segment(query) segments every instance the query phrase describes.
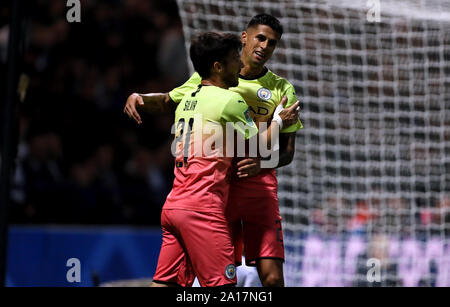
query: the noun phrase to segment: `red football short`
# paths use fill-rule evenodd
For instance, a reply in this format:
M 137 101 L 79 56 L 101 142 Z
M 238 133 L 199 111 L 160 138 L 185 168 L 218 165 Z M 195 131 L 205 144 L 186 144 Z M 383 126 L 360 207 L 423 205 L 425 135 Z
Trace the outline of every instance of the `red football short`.
M 267 258 L 272 258 L 284 260 L 284 250 L 281 217 L 278 205 L 278 199 L 276 191 L 263 191 L 260 189 L 249 189 L 242 185 L 234 184 L 230 188 L 230 192 L 227 207 L 226 216 L 231 225 L 232 236 L 235 247 L 235 263 L 240 264 L 243 252 L 244 253 L 247 265 L 255 266 L 256 259 Z M 244 250 L 242 252 L 242 244 Z
M 176 209 L 162 209 L 161 222 L 163 233 L 163 239 L 156 272 L 153 279 L 155 282 L 174 283 L 186 287 L 191 287 L 196 275 L 202 287 L 212 287 L 236 284 L 236 269 L 234 263 L 234 250 L 230 235 L 228 224 L 223 215 L 218 213 L 204 212 Z

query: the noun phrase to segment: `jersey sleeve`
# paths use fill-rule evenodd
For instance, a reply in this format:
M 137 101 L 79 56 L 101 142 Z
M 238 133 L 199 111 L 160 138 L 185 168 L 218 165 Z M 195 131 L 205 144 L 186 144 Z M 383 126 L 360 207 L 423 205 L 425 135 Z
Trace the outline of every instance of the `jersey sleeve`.
M 289 107 L 295 103 L 298 100 L 296 96 L 295 90 L 292 84 L 288 83 L 289 85 L 287 89 L 284 93 L 283 96 L 287 96 L 288 100 L 285 107 Z M 287 127 L 285 127 L 279 132 L 284 133 L 290 133 L 294 132 L 303 128 L 303 126 L 300 120 L 298 120 L 297 123 Z
M 169 94 L 170 98 L 176 103 L 180 103 L 183 98 L 185 94 L 196 89 L 201 82 L 202 79 L 200 75 L 196 72 L 184 83 L 184 84 L 176 88 L 169 92 Z
M 221 119 L 224 124 L 230 123 L 236 131 L 246 139 L 248 139 L 259 133 L 258 132 L 258 129 L 255 123 L 251 117 L 250 112 L 248 106 L 243 98 L 238 94 L 232 96 L 223 109 Z

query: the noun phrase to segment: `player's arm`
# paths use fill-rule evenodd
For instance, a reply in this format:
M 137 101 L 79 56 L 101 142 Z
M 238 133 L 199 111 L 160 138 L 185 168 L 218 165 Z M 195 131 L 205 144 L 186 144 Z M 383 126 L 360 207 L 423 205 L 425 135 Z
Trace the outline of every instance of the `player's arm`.
M 293 159 L 295 151 L 295 132 L 291 133 L 280 133 L 280 141 L 279 162 L 276 168 L 281 167 L 287 165 L 291 163 Z M 241 160 L 237 163 L 238 171 L 237 169 L 237 174 L 239 178 L 244 178 L 251 177 L 255 176 L 259 174 L 261 170 L 261 158 L 257 157 L 249 157 Z
M 285 137 L 283 133 L 279 133 L 279 129 L 284 126 L 286 127 L 295 123 L 298 119 L 298 101 L 287 108 L 284 108 L 288 97 L 284 96 L 274 113 L 274 119 L 266 131 L 260 133 L 259 141 L 265 141 L 268 147 L 272 150 L 277 150 L 274 144 L 279 144 L 280 150 L 283 154 L 280 154 L 282 161 L 279 161 L 277 167 L 280 167 L 282 163 L 288 164 L 292 160 L 295 147 L 292 148 L 292 139 L 289 143 L 289 139 Z M 261 158 L 257 157 L 249 157 L 238 162 L 237 165 L 238 168 L 237 173 L 238 178 L 246 178 L 255 176 L 261 172 Z M 277 130 L 273 135 L 272 132 L 273 128 Z M 295 143 L 295 134 L 293 140 Z
M 196 88 L 201 81 L 201 77 L 195 72 L 184 84 L 174 89 L 168 93 L 155 93 L 143 94 L 133 93 L 128 98 L 124 109 L 124 113 L 141 125 L 142 121 L 138 111 L 150 112 L 150 113 L 173 112 L 176 108 L 177 104 L 181 101 L 185 93 Z
M 281 167 L 287 165 L 291 163 L 293 159 L 295 151 L 295 141 L 296 131 L 303 128 L 303 126 L 301 122 L 299 118 L 296 122 L 289 126 L 285 126 L 280 132 L 280 141 L 279 162 L 276 168 Z M 298 102 L 294 87 L 288 82 L 286 82 L 286 89 L 284 93 L 288 100 L 286 106 L 288 107 Z
M 173 111 L 176 107 L 176 103 L 171 99 L 168 93 L 154 93 L 144 94 L 132 93 L 128 98 L 125 106 L 124 111 L 128 116 L 136 121 L 136 123 L 141 124 L 142 122 L 141 118 L 138 111 L 142 111 L 152 113 L 158 113 L 169 112 Z
M 287 165 L 291 163 L 293 159 L 295 151 L 295 132 L 304 127 L 299 119 L 291 125 L 286 125 L 280 132 L 279 147 L 280 145 L 279 154 L 279 162 L 276 168 L 281 167 Z M 260 173 L 261 169 L 261 165 L 260 158 L 247 158 L 242 160 L 237 163 L 238 169 L 237 173 L 240 178 L 249 177 L 255 176 Z M 294 87 L 289 83 L 287 83 L 287 87 L 284 93 L 284 99 L 287 99 L 286 107 L 289 107 L 298 102 L 295 92 Z
M 269 127 L 264 132 L 260 133 L 260 141 L 266 141 L 267 146 L 272 150 L 277 150 L 276 146 L 279 146 L 279 140 L 280 130 L 282 131 L 283 127 L 288 127 L 294 124 L 298 121 L 298 115 L 299 117 L 298 108 L 299 103 L 298 101 L 288 107 L 286 106 L 288 98 L 284 96 L 274 112 L 272 121 Z M 271 133 L 275 129 L 275 133 Z
M 269 127 L 258 135 L 256 125 L 250 116 L 248 106 L 242 98 L 241 96 L 236 94 L 228 102 L 224 108 L 222 115 L 224 122 L 228 122 L 234 125 L 234 129 L 236 130 L 247 139 L 254 137 L 259 137 L 258 141 L 267 143 L 268 148 L 272 148 L 274 144 L 278 142 L 279 133 L 278 132 L 281 127 L 291 125 L 298 120 L 298 102 L 288 108 L 284 108 L 288 99 L 284 96 L 274 113 L 274 119 Z M 237 125 L 238 122 L 242 125 Z M 273 130 L 276 133 L 272 133 Z
M 279 162 L 277 168 L 287 165 L 292 162 L 294 158 L 295 148 L 295 132 L 298 130 L 304 128 L 302 123 L 299 118 L 296 122 L 289 126 L 285 126 L 280 132 L 280 153 Z M 293 85 L 286 81 L 286 89 L 284 93 L 288 100 L 286 104 L 286 108 L 298 102 L 297 96 Z
M 295 151 L 295 140 L 296 132 L 291 132 L 293 133 L 281 133 L 280 136 L 280 151 L 279 162 L 277 166 L 277 168 L 290 164 L 293 160 Z
M 286 108 L 290 107 L 291 106 L 296 103 L 300 104 L 299 103 L 299 99 L 298 101 L 295 90 L 293 86 L 293 85 L 286 81 L 286 89 L 283 94 L 283 96 L 288 98 L 287 99 Z M 287 125 L 282 128 L 280 132 L 283 134 L 287 133 L 289 134 L 303 128 L 303 126 L 300 120 L 300 118 L 298 118 L 298 120 L 291 125 Z

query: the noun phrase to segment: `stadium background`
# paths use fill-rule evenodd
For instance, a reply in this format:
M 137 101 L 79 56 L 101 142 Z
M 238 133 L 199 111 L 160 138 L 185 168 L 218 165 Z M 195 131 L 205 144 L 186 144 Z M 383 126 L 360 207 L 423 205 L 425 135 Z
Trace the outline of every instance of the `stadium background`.
M 279 17 L 285 27 L 283 38 L 268 66 L 293 83 L 303 103 L 302 120 L 306 128 L 297 133 L 297 150 L 294 162 L 279 171 L 279 194 L 285 237 L 286 257 L 285 273 L 288 286 L 450 286 L 450 216 L 449 177 L 450 41 L 448 16 L 439 13 L 450 12 L 447 1 L 400 1 L 400 9 L 387 0 L 381 0 L 382 23 L 368 22 L 366 1 L 283 1 L 279 3 L 246 1 L 178 1 L 142 1 L 81 1 L 81 23 L 67 23 L 65 1 L 31 1 L 26 9 L 25 53 L 21 70 L 30 80 L 17 125 L 17 156 L 10 196 L 9 216 L 10 230 L 7 285 L 78 285 L 67 283 L 65 260 L 79 257 L 82 265 L 82 285 L 93 285 L 110 280 L 152 277 L 160 243 L 159 212 L 171 185 L 173 161 L 170 152 L 172 115 L 144 115 L 142 127 L 138 127 L 121 112 L 130 92 L 165 92 L 182 83 L 189 75 L 184 38 L 203 30 L 241 31 L 254 13 L 267 12 Z M 0 53 L 3 81 L 5 76 L 9 8 L 3 4 L 0 13 Z M 371 258 L 382 260 L 381 282 L 368 282 L 366 274 L 370 268 L 365 261 Z

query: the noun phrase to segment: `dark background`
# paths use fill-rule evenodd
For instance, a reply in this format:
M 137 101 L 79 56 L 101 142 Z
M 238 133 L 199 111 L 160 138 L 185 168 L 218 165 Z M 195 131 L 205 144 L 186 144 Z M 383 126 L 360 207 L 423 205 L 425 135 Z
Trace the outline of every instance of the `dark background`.
M 70 23 L 65 19 L 68 11 L 65 0 L 24 1 L 24 56 L 19 71 L 29 78 L 29 87 L 15 122 L 17 149 L 11 189 L 11 201 L 8 210 L 9 223 L 33 224 L 38 223 L 114 224 L 160 225 L 160 210 L 173 182 L 173 160 L 170 151 L 172 117 L 168 114 L 155 116 L 143 115 L 143 125 L 138 126 L 122 112 L 128 95 L 134 92 L 165 92 L 184 82 L 188 76 L 182 27 L 175 1 L 81 1 L 81 23 Z M 10 16 L 10 2 L 6 1 L 0 8 L 0 48 L 2 95 L 3 103 L 6 69 L 6 57 Z

